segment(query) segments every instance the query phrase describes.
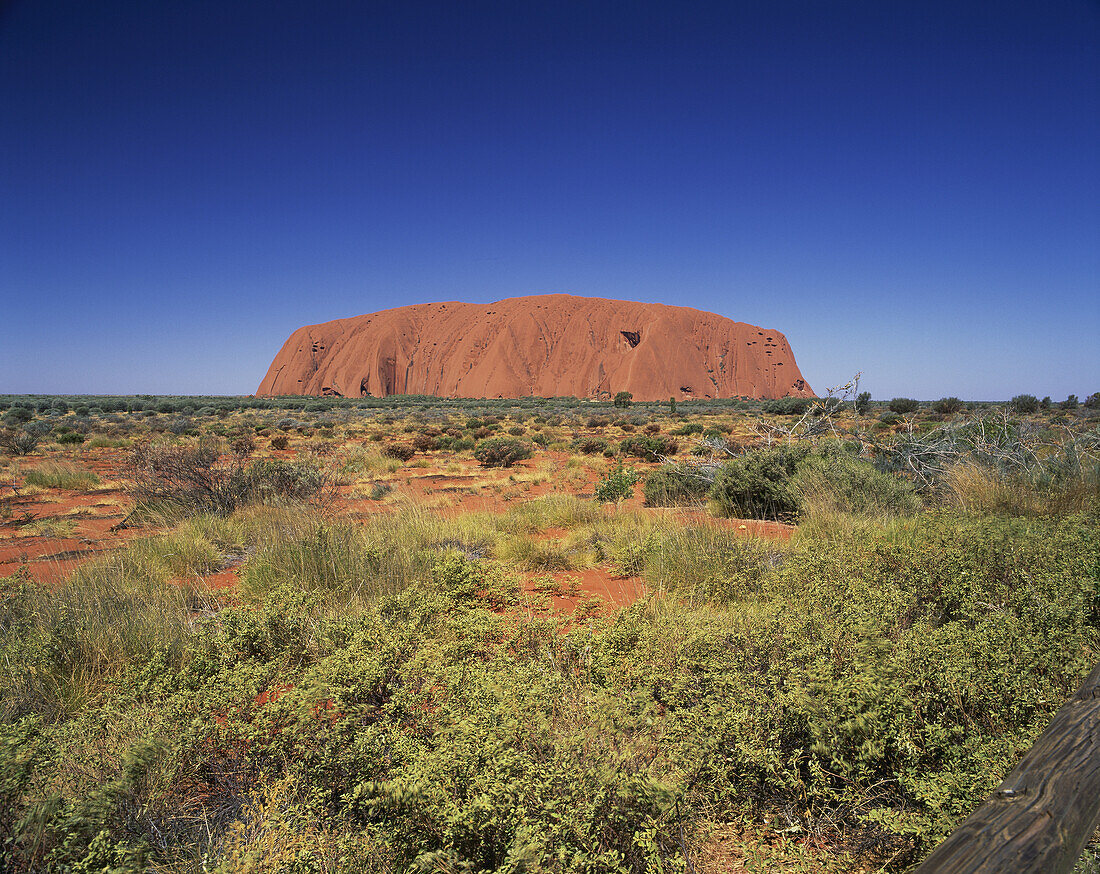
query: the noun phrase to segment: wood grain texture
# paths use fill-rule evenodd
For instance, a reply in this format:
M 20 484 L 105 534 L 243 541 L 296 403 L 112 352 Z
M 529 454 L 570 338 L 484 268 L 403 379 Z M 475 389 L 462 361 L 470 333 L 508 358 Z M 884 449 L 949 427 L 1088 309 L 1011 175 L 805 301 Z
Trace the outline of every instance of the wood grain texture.
M 966 818 L 916 870 L 917 874 L 990 874 L 997 872 L 1060 874 L 1071 871 L 1100 820 L 1100 737 L 1097 730 L 1100 719 L 1100 664 L 1096 665 L 1077 693 L 1059 710 L 1032 748 L 979 808 Z

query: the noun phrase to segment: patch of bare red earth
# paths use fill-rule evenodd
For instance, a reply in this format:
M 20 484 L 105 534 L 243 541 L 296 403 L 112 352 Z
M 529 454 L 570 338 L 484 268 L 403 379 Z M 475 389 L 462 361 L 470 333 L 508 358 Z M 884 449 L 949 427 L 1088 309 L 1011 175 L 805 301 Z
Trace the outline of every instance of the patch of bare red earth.
M 149 533 L 152 529 L 137 527 L 117 528 L 128 515 L 131 503 L 119 489 L 107 487 L 83 491 L 56 489 L 30 489 L 6 485 L 2 496 L 10 512 L 10 517 L 0 523 L 0 577 L 12 575 L 21 569 L 31 577 L 43 583 L 54 584 L 61 582 L 80 564 L 120 547 L 137 536 Z M 65 454 L 49 460 L 73 462 L 108 480 L 117 475 L 119 460 L 111 455 L 90 457 Z M 42 536 L 32 532 L 31 525 L 72 522 L 74 530 L 70 536 Z M 22 464 L 27 469 L 32 469 L 47 459 L 27 459 Z

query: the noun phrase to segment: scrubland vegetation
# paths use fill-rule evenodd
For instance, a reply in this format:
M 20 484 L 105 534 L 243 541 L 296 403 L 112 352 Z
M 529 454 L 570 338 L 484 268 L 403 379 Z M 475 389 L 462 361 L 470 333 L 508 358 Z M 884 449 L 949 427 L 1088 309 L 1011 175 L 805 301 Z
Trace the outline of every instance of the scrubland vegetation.
M 381 401 L 176 399 L 10 399 L 0 471 L 11 526 L 29 488 L 88 492 L 103 482 L 87 465 L 110 457 L 129 501 L 123 523 L 148 526 L 118 549 L 91 557 L 61 581 L 40 582 L 25 568 L 0 581 L 0 871 L 554 871 L 904 871 L 920 860 L 1010 769 L 1100 656 L 1100 405 L 995 406 L 875 404 L 861 396 L 857 403 L 749 402 L 601 405 L 560 402 Z M 401 490 L 407 476 L 452 477 L 461 470 L 481 507 L 413 500 Z M 576 579 L 598 567 L 637 581 L 642 597 L 620 606 L 583 595 Z M 751 519 L 797 525 L 788 539 L 747 536 Z M 357 499 L 371 505 L 361 516 L 346 511 Z

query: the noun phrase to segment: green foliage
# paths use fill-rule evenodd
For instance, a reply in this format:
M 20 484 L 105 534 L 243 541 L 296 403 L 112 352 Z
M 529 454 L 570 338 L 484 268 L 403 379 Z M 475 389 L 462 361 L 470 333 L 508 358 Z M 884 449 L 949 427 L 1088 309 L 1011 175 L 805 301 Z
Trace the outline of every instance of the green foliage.
M 804 834 L 839 833 L 897 871 L 914 863 L 999 781 L 1092 665 L 1097 649 L 1100 522 L 1094 514 L 1056 519 L 998 519 L 929 514 L 825 542 L 800 534 L 786 546 L 744 539 L 722 527 L 648 529 L 641 515 L 593 522 L 616 565 L 677 596 L 656 598 L 602 618 L 606 604 L 583 606 L 573 627 L 500 610 L 517 599 L 515 583 L 498 569 L 466 531 L 426 515 L 374 520 L 361 532 L 265 508 L 230 518 L 196 518 L 169 541 L 116 562 L 102 600 L 75 591 L 94 586 L 100 570 L 57 592 L 9 579 L 0 598 L 4 718 L 0 720 L 0 838 L 14 870 L 193 870 L 202 857 L 210 870 L 414 870 L 683 871 L 705 820 L 780 821 Z M 245 566 L 249 602 L 197 620 L 185 594 L 148 569 L 198 540 L 257 551 Z M 95 660 L 110 686 L 70 707 L 60 706 L 78 666 Z M 339 595 L 393 567 L 404 584 L 360 599 Z M 145 614 L 145 644 L 99 632 Z
M 911 398 L 898 397 L 891 400 L 888 405 L 889 411 L 899 415 L 906 415 L 914 413 L 919 409 L 919 402 Z
M 607 449 L 608 445 L 606 440 L 599 438 L 589 438 L 579 438 L 574 441 L 573 445 L 576 450 L 584 454 L 597 454 L 602 453 Z
M 624 455 L 636 457 L 646 461 L 658 461 L 660 457 L 675 454 L 679 448 L 678 443 L 670 437 L 666 437 L 642 435 L 634 435 L 624 439 L 619 445 L 619 452 Z
M 532 457 L 532 450 L 528 444 L 520 440 L 510 437 L 499 437 L 488 439 L 478 443 L 474 450 L 474 458 L 484 467 L 511 467 L 515 462 Z
M 27 485 L 51 488 L 75 490 L 85 490 L 93 488 L 100 484 L 100 479 L 94 472 L 68 464 L 53 462 L 45 462 L 37 467 L 29 470 L 25 474 L 24 481 Z
M 864 415 L 870 410 L 872 397 L 870 391 L 863 391 L 858 394 L 855 403 L 856 412 L 860 415 Z
M 760 407 L 763 412 L 775 415 L 801 415 L 809 409 L 813 401 L 807 398 L 788 397 L 777 399 L 766 400 L 761 403 Z
M 933 403 L 932 408 L 933 412 L 943 415 L 950 415 L 959 412 L 963 407 L 962 401 L 956 397 L 945 397 Z
M 631 405 L 633 397 L 632 393 L 627 391 L 620 391 L 615 394 L 613 403 L 616 408 L 629 408 Z
M 799 500 L 799 511 L 802 518 L 841 514 L 881 520 L 912 515 L 921 509 L 921 501 L 908 481 L 895 475 L 880 471 L 871 462 L 848 454 L 832 453 L 827 455 L 810 455 L 798 467 L 795 485 Z
M 1010 407 L 1014 412 L 1022 414 L 1028 414 L 1036 412 L 1039 408 L 1039 401 L 1034 395 L 1023 394 L 1013 397 L 1010 403 Z
M 694 503 L 705 499 L 711 484 L 709 480 L 696 465 L 688 463 L 666 464 L 650 472 L 645 479 L 643 490 L 646 506 L 663 507 Z
M 794 479 L 799 466 L 810 455 L 810 449 L 805 443 L 747 451 L 724 464 L 717 474 L 710 491 L 716 510 L 725 516 L 760 519 L 789 519 L 796 515 L 800 507 L 800 498 Z
M 222 462 L 216 443 L 207 437 L 193 443 L 177 444 L 141 444 L 134 449 L 126 466 L 132 493 L 139 503 L 148 507 L 167 507 L 186 513 L 211 512 L 225 514 L 251 504 L 275 504 L 289 502 L 325 501 L 330 496 L 331 482 L 326 471 L 311 461 L 290 462 L 271 459 L 256 459 L 246 465 L 240 455 L 231 463 Z
M 632 468 L 625 468 L 620 460 L 597 483 L 594 490 L 594 498 L 600 502 L 616 502 L 632 496 L 634 491 L 634 487 L 641 478 L 640 473 Z

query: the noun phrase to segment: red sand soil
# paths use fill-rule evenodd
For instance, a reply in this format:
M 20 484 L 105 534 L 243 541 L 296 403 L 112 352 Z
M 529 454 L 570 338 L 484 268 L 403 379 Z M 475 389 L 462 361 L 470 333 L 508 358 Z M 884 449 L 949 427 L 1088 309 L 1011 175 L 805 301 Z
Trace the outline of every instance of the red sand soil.
M 0 496 L 11 509 L 8 519 L 0 524 L 0 576 L 10 575 L 20 569 L 42 582 L 59 583 L 79 564 L 127 543 L 136 536 L 153 533 L 152 527 L 115 529 L 126 518 L 133 503 L 112 481 L 118 474 L 125 456 L 111 449 L 51 454 L 49 461 L 67 461 L 99 473 L 105 486 L 85 492 L 52 489 L 5 491 Z M 485 469 L 472 460 L 441 453 L 422 453 L 416 457 L 423 466 L 408 465 L 393 473 L 375 477 L 391 485 L 397 500 L 368 500 L 357 495 L 356 486 L 342 486 L 335 511 L 350 518 L 363 518 L 420 503 L 443 515 L 453 516 L 474 511 L 501 513 L 526 501 L 551 493 L 591 496 L 603 468 L 599 463 L 569 467 L 570 454 L 548 450 L 509 469 Z M 594 568 L 550 575 L 560 586 L 561 592 L 536 592 L 535 574 L 525 575 L 527 593 L 546 596 L 550 610 L 561 615 L 598 614 L 627 606 L 647 594 L 644 582 L 638 577 L 621 577 L 607 565 Z M 609 514 L 625 509 L 672 517 L 684 524 L 721 526 L 747 537 L 788 539 L 795 529 L 782 523 L 713 518 L 700 508 L 646 508 L 639 490 L 620 505 L 605 504 L 604 511 Z M 231 567 L 202 577 L 202 584 L 220 600 L 236 592 L 239 568 Z M 35 526 L 72 523 L 72 530 L 55 537 L 35 532 Z M 545 529 L 532 537 L 561 539 L 570 533 L 563 529 Z M 31 458 L 21 463 L 26 469 L 47 459 Z M 291 448 L 274 454 L 291 459 L 297 453 Z M 655 465 L 633 462 L 635 467 L 643 471 Z
M 691 308 L 554 294 L 513 298 L 486 305 L 453 302 L 415 305 L 299 328 L 286 340 L 256 392 L 260 396 L 295 395 L 377 396 L 420 394 L 448 397 L 483 397 L 570 396 L 605 399 L 620 391 L 630 391 L 637 401 L 697 398 L 812 396 L 783 334 Z
M 59 583 L 79 564 L 119 547 L 135 537 L 149 533 L 149 528 L 116 528 L 128 515 L 133 502 L 108 481 L 116 474 L 120 459 L 118 453 L 108 450 L 95 457 L 76 457 L 69 453 L 51 455 L 50 461 L 72 462 L 80 467 L 94 471 L 106 481 L 104 487 L 83 491 L 3 486 L 0 494 L 9 512 L 7 518 L 0 522 L 0 577 L 10 575 L 22 568 L 32 577 L 42 582 Z M 42 527 L 58 526 L 71 527 L 72 531 L 59 537 L 37 533 Z M 30 458 L 20 462 L 23 469 L 30 469 L 48 459 Z

